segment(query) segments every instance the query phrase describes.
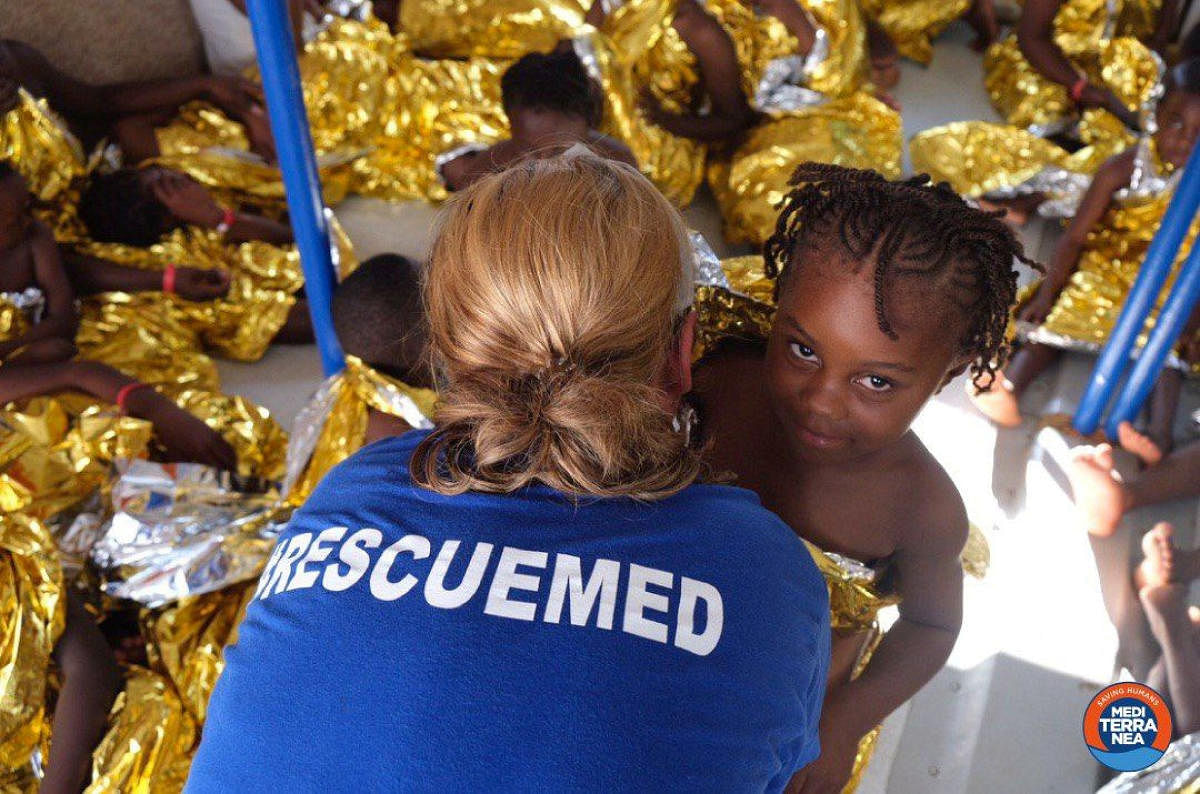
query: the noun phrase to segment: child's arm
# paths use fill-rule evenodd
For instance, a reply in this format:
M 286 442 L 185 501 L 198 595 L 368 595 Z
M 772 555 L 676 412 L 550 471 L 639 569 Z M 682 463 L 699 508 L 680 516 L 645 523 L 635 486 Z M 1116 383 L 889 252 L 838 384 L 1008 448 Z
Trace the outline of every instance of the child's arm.
M 101 258 L 61 249 L 69 276 L 77 292 L 83 296 L 114 291 L 130 293 L 164 291 L 167 286 L 163 272 L 123 266 Z M 194 301 L 208 301 L 223 297 L 228 293 L 230 285 L 230 275 L 228 271 L 217 269 L 206 269 L 179 266 L 175 267 L 174 292 L 183 298 Z
M 109 710 L 122 686 L 122 678 L 114 656 L 91 616 L 75 597 L 68 586 L 66 590 L 67 616 L 64 630 L 53 651 L 53 655 L 63 674 L 63 682 L 53 716 L 52 739 L 44 777 L 40 791 L 44 794 L 64 794 L 81 791 L 87 782 L 91 764 L 92 753 L 105 732 Z
M 905 540 L 894 556 L 900 598 L 899 619 L 887 632 L 862 674 L 855 680 L 829 690 L 823 707 L 820 732 L 821 756 L 797 776 L 804 784 L 795 789 L 802 792 L 840 791 L 850 777 L 860 739 L 918 691 L 942 668 L 957 639 L 962 619 L 962 571 L 960 556 L 967 537 L 968 523 L 962 502 L 956 495 L 942 500 L 945 504 L 914 518 L 913 527 L 924 527 Z
M 791 34 L 798 40 L 799 47 L 796 54 L 805 55 L 810 52 L 815 41 L 816 31 L 812 21 L 808 14 L 797 0 L 759 0 L 756 4 L 765 12 L 780 20 Z
M 674 135 L 704 141 L 718 141 L 732 138 L 749 123 L 752 113 L 741 88 L 740 71 L 733 44 L 723 27 L 692 0 L 681 0 L 673 23 L 681 37 L 697 58 L 703 82 L 711 107 L 708 115 L 666 113 L 649 93 L 643 95 L 643 105 L 651 121 Z
M 144 387 L 127 393 L 124 408 L 128 414 L 151 422 L 158 440 L 166 450 L 168 459 L 202 463 L 229 470 L 236 470 L 237 462 L 235 451 L 219 434 L 152 388 Z M 0 367 L 0 404 L 70 390 L 78 390 L 110 403 L 116 403 L 123 389 L 138 384 L 135 380 L 106 365 L 91 361 L 65 361 Z
M 1078 260 L 1089 234 L 1102 218 L 1116 192 L 1128 184 L 1132 173 L 1134 153 L 1132 149 L 1108 160 L 1098 171 L 1088 188 L 1077 210 L 1057 244 L 1043 280 L 1036 293 L 1019 314 L 1019 319 L 1037 325 L 1043 323 L 1078 264 Z
M 219 228 L 227 219 L 226 210 L 219 206 L 204 187 L 183 173 L 164 171 L 155 179 L 152 189 L 159 201 L 163 203 L 174 216 L 185 223 L 214 229 Z M 225 232 L 225 241 L 235 244 L 255 240 L 284 246 L 293 242 L 292 230 L 288 224 L 250 213 L 237 212 L 232 214 L 231 222 Z
M 31 244 L 34 258 L 34 277 L 46 300 L 45 314 L 39 322 L 33 325 L 27 333 L 0 344 L 0 358 L 16 350 L 45 340 L 57 338 L 72 341 L 78 324 L 74 292 L 58 251 L 58 247 L 50 230 L 40 222 L 35 222 Z
M 34 88 L 44 88 L 47 100 L 59 111 L 68 115 L 110 118 L 176 108 L 192 100 L 208 100 L 231 115 L 241 114 L 252 103 L 262 104 L 261 88 L 251 81 L 239 76 L 198 75 L 185 78 L 94 85 L 79 81 L 58 70 L 35 48 L 19 41 L 7 40 L 1 43 L 15 61 L 18 70 L 17 79 Z
M 1054 40 L 1054 18 L 1065 0 L 1029 0 L 1025 4 L 1017 28 L 1017 40 L 1020 49 L 1034 69 L 1048 79 L 1070 89 L 1084 76 L 1074 66 Z M 1137 118 L 1108 87 L 1098 87 L 1087 83 L 1078 101 L 1084 107 L 1105 107 L 1130 127 L 1137 128 Z

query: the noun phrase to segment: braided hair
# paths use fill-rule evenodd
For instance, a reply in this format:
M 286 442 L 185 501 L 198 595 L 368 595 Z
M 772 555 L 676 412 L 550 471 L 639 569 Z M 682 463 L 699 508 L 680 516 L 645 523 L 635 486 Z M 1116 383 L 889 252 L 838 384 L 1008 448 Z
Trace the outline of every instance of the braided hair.
M 774 233 L 763 248 L 767 275 L 776 280 L 776 300 L 803 259 L 798 252 L 838 244 L 852 263 L 874 262 L 875 315 L 879 329 L 892 339 L 898 338 L 888 313 L 888 297 L 896 280 L 912 279 L 931 300 L 951 300 L 969 324 L 959 347 L 971 355 L 970 376 L 977 389 L 988 389 L 1009 352 L 1006 332 L 1017 289 L 1016 261 L 1041 269 L 1024 255 L 1023 247 L 1010 228 L 998 219 L 1002 212 L 986 212 L 969 205 L 945 183 L 933 185 L 926 174 L 891 182 L 876 172 L 810 162 L 799 166 L 788 183 L 794 187 L 784 199 Z

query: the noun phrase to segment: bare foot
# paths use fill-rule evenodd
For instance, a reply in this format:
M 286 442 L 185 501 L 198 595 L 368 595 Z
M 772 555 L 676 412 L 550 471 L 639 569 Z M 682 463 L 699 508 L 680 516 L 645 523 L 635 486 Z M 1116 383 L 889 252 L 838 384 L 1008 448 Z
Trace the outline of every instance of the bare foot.
M 1144 558 L 1134 573 L 1134 583 L 1139 590 L 1168 584 L 1174 580 L 1175 549 L 1172 543 L 1173 529 L 1172 524 L 1160 522 L 1143 535 L 1141 544 Z
M 998 38 L 999 30 L 996 12 L 993 0 L 974 0 L 964 18 L 976 33 L 976 37 L 971 43 L 971 48 L 978 52 L 983 52 Z
M 1067 469 L 1076 507 L 1088 532 L 1099 537 L 1108 537 L 1114 532 L 1130 504 L 1130 497 L 1115 468 L 1112 446 L 1102 444 L 1095 447 L 1084 447 L 1076 450 L 1074 457 Z
M 997 371 L 995 378 L 987 390 L 977 393 L 973 384 L 968 381 L 967 386 L 968 395 L 977 408 L 990 420 L 1001 427 L 1012 428 L 1019 426 L 1022 420 L 1018 399 L 1012 384 L 1001 372 Z
M 1136 431 L 1130 422 L 1126 421 L 1119 424 L 1118 429 L 1118 438 L 1121 446 L 1136 456 L 1147 467 L 1157 465 L 1163 459 L 1163 452 L 1159 445 L 1149 436 Z

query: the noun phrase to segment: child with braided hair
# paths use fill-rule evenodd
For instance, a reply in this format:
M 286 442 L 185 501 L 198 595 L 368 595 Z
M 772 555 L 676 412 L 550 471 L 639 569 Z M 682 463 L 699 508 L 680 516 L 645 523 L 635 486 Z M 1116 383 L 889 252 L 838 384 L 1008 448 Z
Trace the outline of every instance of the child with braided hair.
M 1007 351 L 1004 331 L 1016 293 L 1016 261 L 1027 261 L 1013 232 L 993 215 L 969 206 L 945 185 L 929 186 L 925 177 L 893 182 L 873 172 L 809 163 L 798 167 L 765 254 L 765 276 L 756 273 L 750 294 L 760 294 L 772 283 L 774 307 L 759 298 L 757 312 L 739 310 L 740 326 L 716 320 L 720 328 L 757 329 L 712 340 L 696 369 L 694 395 L 698 433 L 715 471 L 736 474 L 736 484 L 753 490 L 807 542 L 829 585 L 834 632 L 831 666 L 821 723 L 821 757 L 792 780 L 791 790 L 805 792 L 853 790 L 870 754 L 876 726 L 939 671 L 955 643 L 962 617 L 962 575 L 969 530 L 965 507 L 951 478 L 909 427 L 923 406 L 950 381 L 967 370 L 974 381 L 987 384 Z M 899 603 L 899 619 L 881 640 L 875 616 L 882 607 Z M 701 325 L 715 317 L 701 290 Z M 747 272 L 725 267 L 736 291 Z M 713 302 L 737 306 L 737 294 Z

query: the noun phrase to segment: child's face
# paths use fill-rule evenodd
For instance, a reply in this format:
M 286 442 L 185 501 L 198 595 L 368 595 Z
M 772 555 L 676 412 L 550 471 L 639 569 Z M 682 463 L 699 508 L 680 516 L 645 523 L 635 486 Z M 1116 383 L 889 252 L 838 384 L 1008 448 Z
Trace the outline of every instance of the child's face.
M 903 436 L 924 404 L 943 385 L 948 373 L 961 364 L 957 343 L 961 331 L 930 315 L 917 295 L 894 289 L 889 297 L 888 317 L 899 339 L 892 340 L 878 327 L 872 267 L 856 273 L 835 261 L 822 263 L 814 256 L 793 273 L 781 297 L 767 352 L 768 385 L 774 410 L 786 430 L 790 448 L 803 460 L 831 464 L 855 460 L 890 445 Z
M 1178 169 L 1185 164 L 1200 132 L 1200 95 L 1179 91 L 1172 91 L 1159 104 L 1156 114 L 1158 125 L 1155 141 L 1160 158 Z
M 23 177 L 14 173 L 0 180 L 0 247 L 7 248 L 24 240 L 27 236 L 33 219 L 31 213 L 33 198 Z

